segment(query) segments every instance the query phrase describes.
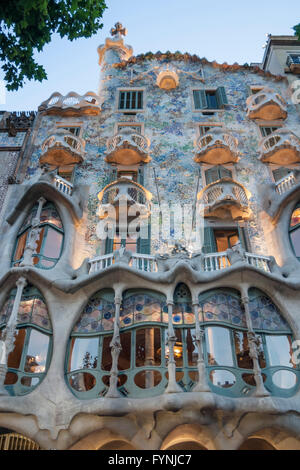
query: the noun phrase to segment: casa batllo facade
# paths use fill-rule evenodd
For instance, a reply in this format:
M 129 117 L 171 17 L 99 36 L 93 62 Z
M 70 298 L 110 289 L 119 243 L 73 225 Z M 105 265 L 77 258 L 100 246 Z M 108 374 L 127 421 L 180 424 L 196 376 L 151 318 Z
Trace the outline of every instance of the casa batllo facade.
M 125 29 L 117 22 L 108 39 L 98 48 L 100 75 L 99 90 L 84 95 L 55 93 L 39 106 L 13 177 L 4 189 L 6 196 L 1 212 L 0 369 L 0 444 L 2 449 L 30 448 L 35 449 L 300 449 L 299 331 L 300 277 L 300 117 L 285 70 L 277 76 L 258 66 L 218 64 L 181 52 L 134 55 L 132 48 L 124 43 Z M 183 222 L 176 223 L 182 207 L 184 224 L 193 229 L 193 235 L 181 232 Z M 3 147 L 13 137 L 2 133 Z M 129 224 L 137 227 L 133 234 Z

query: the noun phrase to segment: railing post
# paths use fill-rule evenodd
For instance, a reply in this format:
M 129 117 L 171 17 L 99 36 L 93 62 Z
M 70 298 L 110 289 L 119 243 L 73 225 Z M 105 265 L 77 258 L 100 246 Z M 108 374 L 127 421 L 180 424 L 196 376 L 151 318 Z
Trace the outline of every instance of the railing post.
M 193 300 L 193 308 L 195 319 L 196 333 L 195 338 L 195 342 L 197 346 L 198 352 L 197 369 L 198 367 L 198 382 L 194 387 L 192 391 L 195 392 L 211 392 L 207 382 L 205 364 L 203 350 L 203 345 L 204 331 L 200 324 L 199 319 L 199 304 L 198 300 Z M 203 322 L 203 314 L 201 314 L 201 322 Z
M 168 361 L 168 379 L 169 377 L 168 385 L 164 393 L 181 393 L 182 390 L 176 381 L 176 364 L 174 356 L 174 347 L 176 342 L 176 338 L 175 333 L 173 326 L 173 302 L 168 300 L 168 326 L 167 341 L 167 345 L 169 350 Z
M 120 341 L 120 335 L 119 331 L 120 325 L 120 309 L 122 298 L 116 294 L 115 299 L 115 312 L 114 331 L 112 341 L 110 342 L 112 361 L 112 365 L 110 373 L 109 388 L 106 394 L 106 397 L 113 398 L 119 398 L 121 395 L 117 388 L 118 378 L 118 360 L 120 352 L 122 349 Z
M 242 305 L 243 303 L 245 313 L 247 326 L 248 330 L 247 334 L 249 347 L 249 354 L 253 362 L 253 368 L 255 381 L 256 385 L 256 389 L 253 396 L 260 397 L 266 397 L 270 395 L 270 394 L 265 388 L 262 376 L 261 369 L 259 365 L 259 353 L 258 348 L 260 344 L 260 340 L 256 335 L 253 329 L 252 322 L 250 314 L 249 304 L 248 289 L 242 288 Z
M 18 313 L 22 295 L 24 287 L 28 284 L 24 277 L 20 277 L 16 282 L 17 290 L 12 311 L 2 335 L 2 339 L 0 341 L 0 396 L 9 395 L 4 385 L 5 377 L 7 372 L 7 368 L 8 354 L 13 351 L 14 347 L 16 328 Z

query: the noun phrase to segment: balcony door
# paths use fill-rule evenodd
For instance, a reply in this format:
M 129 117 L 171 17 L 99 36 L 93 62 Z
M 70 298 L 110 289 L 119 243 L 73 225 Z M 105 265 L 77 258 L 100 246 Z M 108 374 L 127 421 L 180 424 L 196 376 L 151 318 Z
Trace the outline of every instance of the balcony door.
M 245 235 L 244 228 L 238 226 L 230 228 L 214 228 L 207 225 L 204 229 L 204 241 L 202 249 L 203 253 L 210 253 L 223 252 L 240 242 L 242 247 L 247 251 L 247 245 Z

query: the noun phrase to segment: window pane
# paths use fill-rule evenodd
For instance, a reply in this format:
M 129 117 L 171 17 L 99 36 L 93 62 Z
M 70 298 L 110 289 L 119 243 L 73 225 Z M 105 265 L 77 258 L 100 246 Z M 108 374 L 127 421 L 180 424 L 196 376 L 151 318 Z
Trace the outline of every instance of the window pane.
M 122 349 L 119 356 L 118 365 L 118 369 L 121 370 L 125 370 L 130 368 L 131 350 L 131 332 L 125 332 L 127 333 L 122 333 L 120 334 L 120 338 Z
M 295 367 L 292 361 L 292 354 L 293 354 L 291 336 L 281 335 L 266 335 L 266 341 L 269 358 L 271 366 L 278 366 L 280 365 L 290 367 Z
M 291 220 L 290 226 L 293 227 L 299 224 L 300 224 L 300 207 L 296 209 L 295 209 L 292 215 Z
M 29 231 L 28 230 L 22 234 L 18 239 L 14 257 L 14 260 L 19 260 L 22 258 L 24 251 L 26 243 L 27 236 Z
M 49 342 L 49 337 L 42 333 L 35 330 L 31 330 L 30 334 L 30 338 L 27 351 L 26 360 L 24 368 L 24 372 L 40 373 L 45 371 Z
M 300 257 L 300 228 L 297 229 L 290 233 L 291 239 L 295 253 L 296 256 L 299 257 Z
M 55 230 L 50 227 L 48 227 L 48 229 L 46 239 L 43 248 L 43 255 L 48 257 L 51 258 L 59 258 L 63 236 L 61 233 Z
M 188 361 L 188 365 L 191 366 L 195 366 L 197 365 L 198 357 L 198 349 L 194 339 L 196 334 L 196 330 L 194 329 L 190 329 L 190 328 L 186 330 L 186 342 Z
M 24 345 L 26 330 L 24 329 L 18 329 L 16 333 L 15 341 L 14 345 L 14 349 L 8 356 L 8 367 L 10 368 L 14 368 L 18 369 L 20 365 L 22 353 Z
M 247 333 L 245 332 L 235 331 L 233 332 L 234 338 L 235 351 L 237 362 L 238 367 L 243 368 L 249 369 L 253 369 L 253 362 L 250 356 L 249 352 L 249 347 Z
M 229 330 L 221 327 L 208 327 L 205 331 L 206 340 L 207 348 L 207 357 L 209 365 L 218 365 L 233 366 L 233 361 L 231 345 L 230 336 Z
M 97 367 L 98 355 L 98 345 L 99 341 L 98 338 L 92 337 L 94 338 L 72 338 L 71 343 L 70 359 L 70 363 L 69 370 L 71 371 L 81 369 L 89 368 L 89 369 Z
M 110 336 L 106 336 L 103 338 L 102 349 L 102 359 L 101 366 L 102 370 L 109 371 L 111 370 L 112 364 L 112 360 L 110 344 L 113 338 L 111 334 Z
M 146 328 L 144 329 L 140 329 L 136 331 L 136 367 L 144 366 L 144 365 L 148 366 L 152 365 L 159 366 L 161 362 L 161 344 L 160 329 L 156 328 Z

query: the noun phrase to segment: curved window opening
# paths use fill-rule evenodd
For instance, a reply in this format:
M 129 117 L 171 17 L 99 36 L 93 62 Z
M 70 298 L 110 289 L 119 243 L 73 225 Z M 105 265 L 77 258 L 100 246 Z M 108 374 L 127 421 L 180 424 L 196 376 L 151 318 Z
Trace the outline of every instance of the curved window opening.
M 26 218 L 18 233 L 12 262 L 15 267 L 19 266 L 24 260 L 25 251 L 32 236 L 33 226 L 37 231 L 37 235 L 34 242 L 35 246 L 32 262 L 34 266 L 45 269 L 49 269 L 55 266 L 61 255 L 63 246 L 64 234 L 62 223 L 59 215 L 54 205 L 47 201 L 42 208 L 38 224 L 36 227 L 36 218 L 38 211 L 38 204 L 35 204 Z
M 289 233 L 291 244 L 296 257 L 300 260 L 300 203 L 298 203 L 292 214 L 290 222 Z
M 14 348 L 8 355 L 7 364 L 8 368 L 4 383 L 8 392 L 12 395 L 23 395 L 28 393 L 41 383 L 46 374 L 50 361 L 52 342 L 52 327 L 45 302 L 39 291 L 33 285 L 28 285 L 23 291 L 19 308 L 17 320 Z M 0 339 L 4 339 L 5 328 L 12 311 L 16 292 L 13 288 L 0 313 Z
M 245 314 L 240 301 L 239 293 L 229 289 L 223 290 L 222 289 L 208 292 L 200 296 L 200 320 L 205 329 L 204 348 L 209 384 L 214 392 L 232 396 L 244 396 L 252 393 L 256 385 L 247 332 L 248 331 Z M 249 292 L 249 306 L 252 325 L 259 342 L 258 346 L 258 359 L 263 379 L 266 389 L 276 396 L 289 396 L 295 393 L 300 376 L 292 357 L 292 331 L 270 298 L 258 289 L 252 288 Z
M 29 438 L 22 435 L 18 433 L 12 432 L 6 432 L 0 434 L 0 450 L 6 450 L 10 451 L 15 450 L 41 450 L 40 446 L 34 441 Z

